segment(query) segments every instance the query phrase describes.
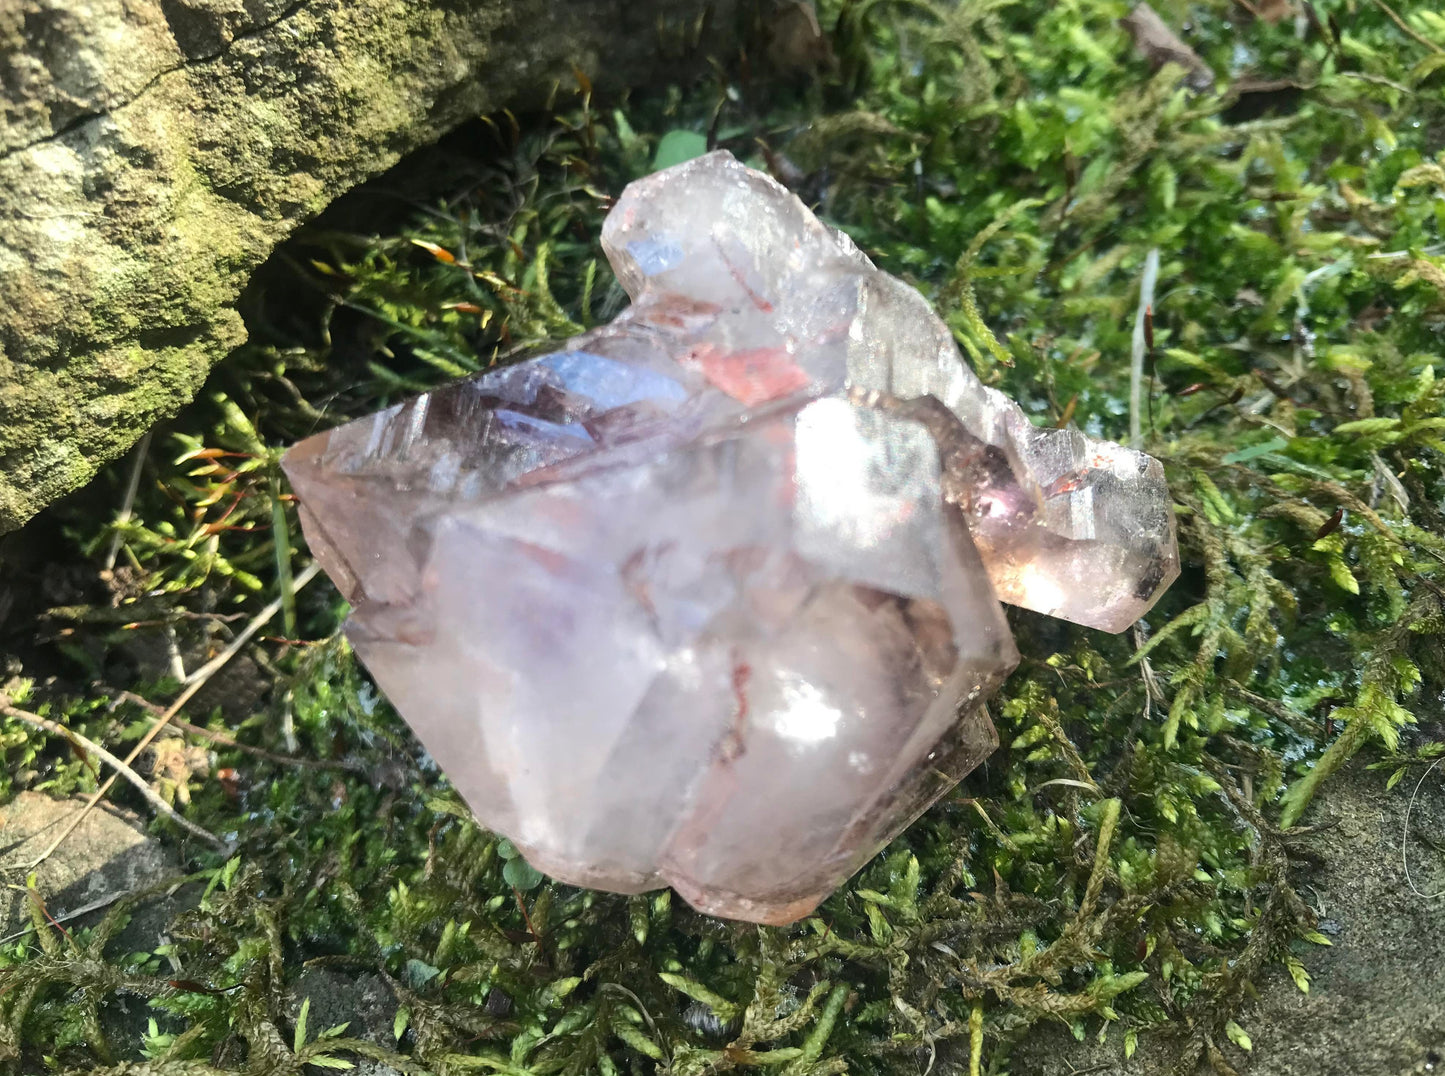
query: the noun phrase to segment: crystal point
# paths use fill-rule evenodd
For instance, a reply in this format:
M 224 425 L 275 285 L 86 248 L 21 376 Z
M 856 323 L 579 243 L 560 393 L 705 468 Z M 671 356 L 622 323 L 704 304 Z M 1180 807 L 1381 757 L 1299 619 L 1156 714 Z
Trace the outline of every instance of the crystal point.
M 313 553 L 354 607 L 347 629 L 359 655 L 485 824 L 513 839 L 535 866 L 566 882 L 630 893 L 670 884 L 702 911 L 761 922 L 786 923 L 803 915 L 997 745 L 983 703 L 1018 660 L 999 600 L 1119 632 L 1147 610 L 1178 572 L 1172 509 L 1157 460 L 1071 431 L 1035 428 L 1012 401 L 981 384 L 962 362 L 948 330 L 914 289 L 884 273 L 774 181 L 717 152 L 632 183 L 604 222 L 603 247 L 634 305 L 560 351 L 451 385 L 297 444 L 285 458 Z

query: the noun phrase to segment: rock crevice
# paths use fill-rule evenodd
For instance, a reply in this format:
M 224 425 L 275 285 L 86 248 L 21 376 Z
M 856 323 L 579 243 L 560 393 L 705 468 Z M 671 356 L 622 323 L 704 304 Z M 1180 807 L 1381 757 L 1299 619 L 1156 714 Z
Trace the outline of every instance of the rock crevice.
M 502 108 L 534 105 L 580 68 L 602 91 L 682 71 L 666 40 L 666 27 L 693 26 L 705 7 L 713 11 L 705 48 L 717 54 L 731 49 L 744 0 L 568 0 L 351 0 L 23 0 L 0 13 L 0 533 L 12 529 L 127 449 L 144 430 L 192 398 L 214 362 L 246 337 L 234 304 L 251 273 L 285 237 L 341 194 L 467 119 Z

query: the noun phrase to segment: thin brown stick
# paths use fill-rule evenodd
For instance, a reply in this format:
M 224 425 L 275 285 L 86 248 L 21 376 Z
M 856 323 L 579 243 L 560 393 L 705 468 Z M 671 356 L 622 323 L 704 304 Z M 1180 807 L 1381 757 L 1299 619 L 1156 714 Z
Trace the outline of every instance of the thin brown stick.
M 154 739 L 215 673 L 235 656 L 246 644 L 282 608 L 282 600 L 278 597 L 261 610 L 223 652 L 192 673 L 184 690 L 171 704 L 147 733 L 135 746 L 123 761 L 127 767 Z M 113 775 L 97 789 L 52 843 L 28 866 L 32 868 L 49 857 L 80 823 L 115 783 Z M 298 592 L 319 572 L 319 565 L 313 563 L 296 576 L 293 585 L 293 593 Z
M 186 732 L 213 742 L 274 763 L 321 770 L 326 769 L 363 773 L 363 767 L 356 763 L 347 761 L 302 758 L 278 753 L 240 742 L 226 733 L 210 729 L 173 717 L 170 724 Z
M 1143 269 L 1132 341 L 1130 376 L 1130 406 L 1129 410 L 1130 448 L 1139 449 L 1143 446 L 1143 411 L 1146 406 L 1144 399 L 1144 375 L 1149 349 L 1145 337 L 1152 341 L 1152 328 L 1146 333 L 1147 324 L 1151 318 L 1160 260 L 1159 251 L 1156 246 L 1148 251 Z M 1152 398 L 1147 405 L 1152 407 Z
M 1296 711 L 1282 702 L 1261 696 L 1232 680 L 1225 680 L 1226 691 L 1246 704 L 1287 724 L 1296 730 L 1307 735 L 1315 735 L 1317 731 L 1316 725 L 1307 716 Z
M 228 733 L 203 727 L 177 717 L 172 717 L 168 724 L 183 731 L 224 746 L 276 763 L 315 769 L 340 769 L 352 772 L 363 772 L 365 768 L 356 762 L 301 758 L 274 752 L 238 741 Z M 164 717 L 165 709 L 131 691 L 110 689 L 101 684 L 96 686 L 101 690 L 109 691 L 119 701 L 128 701 L 158 717 Z
M 1152 720 L 1152 708 L 1155 703 L 1166 710 L 1168 699 L 1159 682 L 1148 655 L 1140 660 L 1140 670 L 1145 689 L 1144 721 Z M 1142 650 L 1147 641 L 1145 633 L 1137 622 L 1133 629 L 1133 638 L 1137 650 Z
M 222 653 L 189 674 L 187 678 L 187 691 L 172 706 L 173 710 L 195 693 L 201 685 L 232 659 L 247 642 L 280 611 L 283 605 L 283 599 L 278 597 L 257 613 Z M 320 571 L 319 564 L 312 563 L 295 577 L 292 587 L 292 595 L 303 589 Z
M 1245 796 L 1222 763 L 1206 755 L 1204 765 L 1217 782 L 1239 821 L 1253 832 L 1258 846 L 1257 856 L 1271 889 L 1244 950 L 1221 972 L 1219 989 L 1211 994 L 1199 993 L 1189 1003 L 1183 1018 L 1195 1030 L 1182 1050 L 1175 1072 L 1192 1072 L 1213 1045 L 1213 1036 L 1222 1033 L 1224 1024 L 1244 1001 L 1247 990 L 1271 955 L 1299 930 L 1314 928 L 1314 917 L 1290 884 L 1288 855 L 1280 832 L 1268 824 L 1253 803 Z
M 178 813 L 168 804 L 127 764 L 102 747 L 73 729 L 14 706 L 8 697 L 0 694 L 0 712 L 57 736 L 75 742 L 113 768 L 117 774 L 133 785 L 157 811 L 183 829 L 218 849 L 226 850 L 229 846 L 222 840 Z
M 1422 36 L 1413 29 L 1383 0 L 1372 0 L 1403 32 L 1428 49 L 1438 53 L 1445 52 L 1444 48 Z

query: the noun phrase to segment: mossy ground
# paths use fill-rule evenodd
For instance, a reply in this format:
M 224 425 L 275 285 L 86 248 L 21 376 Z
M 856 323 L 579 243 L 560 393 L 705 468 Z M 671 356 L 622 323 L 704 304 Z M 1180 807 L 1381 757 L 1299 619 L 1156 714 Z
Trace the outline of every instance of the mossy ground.
M 10 542 L 13 613 L 40 616 L 6 639 L 14 701 L 124 752 L 179 690 L 174 674 L 215 654 L 267 600 L 283 600 L 275 621 L 184 714 L 196 726 L 145 755 L 159 790 L 236 850 L 223 856 L 165 829 L 203 876 L 206 896 L 176 919 L 161 950 L 129 953 L 113 942 L 133 904 L 66 934 L 44 922 L 0 954 L 0 1054 L 13 1071 L 83 1070 L 145 1056 L 155 1072 L 298 1071 L 372 1056 L 404 1071 L 533 1073 L 1007 1073 L 1012 1043 L 1041 1020 L 1133 1048 L 1153 1032 L 1181 1071 L 1240 1063 L 1240 1003 L 1265 969 L 1282 965 L 1304 990 L 1317 926 L 1294 886 L 1303 812 L 1345 761 L 1362 750 L 1380 784 L 1411 786 L 1442 751 L 1445 678 L 1445 382 L 1437 379 L 1445 320 L 1445 21 L 1428 4 L 1324 3 L 1273 19 L 1279 5 L 1160 4 L 1216 73 L 1223 93 L 1191 93 L 1171 66 L 1154 73 L 1119 24 L 1123 3 L 858 2 L 823 5 L 830 55 L 790 86 L 736 73 L 614 108 L 579 100 L 525 123 L 495 116 L 446 160 L 457 176 L 388 235 L 318 228 L 289 246 L 251 293 L 252 343 L 220 367 L 202 400 L 151 438 L 130 519 L 112 522 L 133 470 L 125 464 Z M 1165 461 L 1179 514 L 1185 574 L 1144 624 L 1118 638 L 1013 611 L 1024 662 L 993 707 L 1004 748 L 802 925 L 778 930 L 707 920 L 664 894 L 625 898 L 551 885 L 478 827 L 334 634 L 345 609 L 323 580 L 294 592 L 306 555 L 275 461 L 296 437 L 609 318 L 623 300 L 595 246 L 607 198 L 666 155 L 706 139 L 778 172 L 880 261 L 933 297 L 982 377 L 1019 398 L 1036 419 L 1119 439 L 1129 431 L 1129 358 L 1144 256 L 1161 252 L 1142 425 L 1147 447 Z M 399 1003 L 390 1048 L 305 1026 L 285 1004 L 287 987 L 315 963 L 386 976 Z M 98 778 L 85 752 L 5 719 L 0 789 L 89 790 Z M 105 1031 L 123 998 L 148 999 L 154 1022 L 139 1040 Z

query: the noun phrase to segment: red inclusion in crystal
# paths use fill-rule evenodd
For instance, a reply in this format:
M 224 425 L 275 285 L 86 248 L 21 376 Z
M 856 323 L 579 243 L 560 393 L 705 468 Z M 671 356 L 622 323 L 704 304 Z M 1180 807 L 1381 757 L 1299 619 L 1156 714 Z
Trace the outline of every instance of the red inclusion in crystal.
M 737 352 L 726 352 L 710 347 L 696 350 L 692 356 L 708 382 L 746 406 L 752 406 L 782 397 L 804 388 L 810 383 L 809 375 L 794 362 L 784 349 L 775 347 L 754 349 Z

